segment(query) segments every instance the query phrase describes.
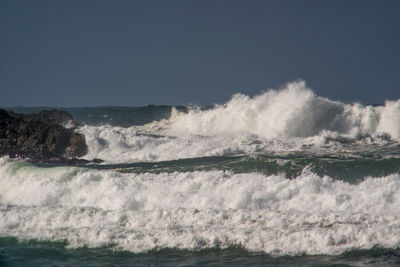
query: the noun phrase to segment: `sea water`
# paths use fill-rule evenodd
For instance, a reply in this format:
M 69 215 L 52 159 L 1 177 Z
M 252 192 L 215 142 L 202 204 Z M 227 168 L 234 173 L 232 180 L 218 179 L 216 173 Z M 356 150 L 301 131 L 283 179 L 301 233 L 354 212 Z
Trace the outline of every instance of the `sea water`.
M 280 90 L 269 90 L 253 97 L 238 94 L 226 103 L 210 107 L 196 106 L 170 106 L 65 108 L 80 124 L 76 131 L 84 134 L 89 150 L 84 159 L 103 159 L 103 163 L 78 166 L 30 163 L 22 159 L 0 158 L 0 265 L 17 266 L 135 265 L 140 266 L 259 266 L 395 266 L 400 264 L 400 139 L 400 101 L 388 101 L 382 106 L 366 106 L 356 103 L 347 104 L 317 96 L 301 82 L 295 82 Z M 16 108 L 10 110 L 26 113 L 38 111 L 44 108 Z

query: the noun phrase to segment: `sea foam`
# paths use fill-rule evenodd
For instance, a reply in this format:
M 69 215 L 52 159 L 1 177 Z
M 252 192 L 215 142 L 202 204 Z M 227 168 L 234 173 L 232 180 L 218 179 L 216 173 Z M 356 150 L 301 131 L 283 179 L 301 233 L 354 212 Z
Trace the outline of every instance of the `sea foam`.
M 267 176 L 255 173 L 239 174 L 223 171 L 188 172 L 183 173 L 135 174 L 70 167 L 39 168 L 23 162 L 16 162 L 1 158 L 0 169 L 0 235 L 13 235 L 22 239 L 57 240 L 67 240 L 71 247 L 87 246 L 92 247 L 105 246 L 137 252 L 162 248 L 201 249 L 211 247 L 227 247 L 237 245 L 251 251 L 261 251 L 277 255 L 298 254 L 336 254 L 353 249 L 366 249 L 376 246 L 396 248 L 400 243 L 400 176 L 395 174 L 379 178 L 370 177 L 357 184 L 351 184 L 326 177 L 320 177 L 306 170 L 292 181 L 281 175 Z
M 308 137 L 322 134 L 328 132 L 332 132 L 352 138 L 358 138 L 359 136 L 387 134 L 394 138 L 400 138 L 400 101 L 387 101 L 384 106 L 364 106 L 358 103 L 348 104 L 317 96 L 306 86 L 304 81 L 289 83 L 283 90 L 269 90 L 252 98 L 242 94 L 235 94 L 231 100 L 222 105 L 218 105 L 207 111 L 191 110 L 187 114 L 175 115 L 174 120 L 165 132 L 176 135 L 190 134 L 210 136 L 228 133 L 243 134 L 253 134 L 264 138 L 301 137 Z
M 269 90 L 259 95 L 252 97 L 240 94 L 234 95 L 231 100 L 222 105 L 216 105 L 212 108 L 205 110 L 193 108 L 186 113 L 172 109 L 170 118 L 140 126 L 134 126 L 126 128 L 106 125 L 96 126 L 83 126 L 78 130 L 85 135 L 89 148 L 89 153 L 84 157 L 88 159 L 100 158 L 108 162 L 127 162 L 172 160 L 197 157 L 246 154 L 256 154 L 297 151 L 305 150 L 311 153 L 318 153 L 323 152 L 334 153 L 349 149 L 343 147 L 343 143 L 351 143 L 358 142 L 357 147 L 373 142 L 381 144 L 389 139 L 397 143 L 400 136 L 400 101 L 387 101 L 384 106 L 364 106 L 358 103 L 348 104 L 317 96 L 302 82 L 289 83 L 283 90 Z

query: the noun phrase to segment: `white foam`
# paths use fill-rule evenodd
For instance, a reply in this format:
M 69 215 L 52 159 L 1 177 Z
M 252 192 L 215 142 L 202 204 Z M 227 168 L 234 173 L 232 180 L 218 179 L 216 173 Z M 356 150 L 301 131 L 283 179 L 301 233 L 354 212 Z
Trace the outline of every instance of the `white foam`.
M 72 247 L 87 246 L 91 247 L 112 245 L 117 248 L 138 252 L 156 248 L 172 247 L 194 249 L 219 246 L 223 248 L 233 245 L 240 245 L 249 250 L 282 255 L 287 254 L 336 254 L 352 249 L 366 249 L 376 246 L 395 248 L 400 244 L 400 176 L 395 174 L 380 178 L 368 178 L 359 184 L 353 185 L 326 177 L 321 178 L 305 170 L 303 174 L 292 180 L 286 179 L 281 175 L 266 176 L 254 173 L 242 174 L 220 171 L 151 174 L 127 174 L 70 167 L 38 168 L 24 163 L 1 159 L 0 164 L 0 235 L 12 235 L 22 238 L 36 238 L 42 240 L 67 240 Z
M 83 157 L 89 159 L 99 158 L 111 163 L 149 161 L 160 161 L 209 156 L 233 155 L 243 153 L 251 153 L 257 149 L 256 145 L 250 145 L 246 144 L 248 136 L 217 136 L 210 138 L 199 136 L 176 137 L 170 136 L 157 136 L 146 134 L 138 131 L 137 127 L 125 128 L 105 125 L 101 126 L 84 126 L 78 130 L 85 134 L 86 139 L 89 149 L 88 154 Z
M 328 150 L 330 154 L 349 149 L 342 146 L 341 141 L 351 142 L 360 141 L 353 149 L 371 143 L 380 143 L 390 140 L 397 142 L 400 135 L 400 101 L 387 101 L 384 106 L 375 107 L 358 104 L 346 104 L 316 96 L 303 82 L 289 83 L 286 88 L 279 90 L 270 90 L 252 98 L 241 94 L 234 95 L 231 100 L 223 105 L 218 105 L 208 110 L 192 109 L 187 113 L 182 113 L 173 108 L 171 112 L 171 117 L 167 120 L 156 121 L 143 126 L 133 126 L 128 128 L 104 126 L 83 126 L 78 130 L 85 135 L 90 150 L 85 159 L 99 158 L 112 163 L 121 162 L 158 161 L 197 157 L 246 154 L 256 154 L 297 151 L 305 150 L 314 153 L 319 153 Z
M 252 98 L 241 94 L 234 95 L 230 101 L 223 105 L 217 105 L 212 109 L 204 111 L 192 110 L 175 118 L 171 126 L 167 128 L 166 132 L 174 135 L 195 134 L 210 136 L 228 133 L 253 134 L 263 138 L 302 137 L 316 136 L 326 132 L 334 132 L 347 137 L 354 138 L 358 136 L 388 134 L 394 138 L 400 138 L 400 101 L 388 101 L 381 107 L 363 106 L 357 103 L 347 104 L 316 96 L 311 89 L 307 88 L 304 81 L 289 83 L 283 90 L 270 90 Z

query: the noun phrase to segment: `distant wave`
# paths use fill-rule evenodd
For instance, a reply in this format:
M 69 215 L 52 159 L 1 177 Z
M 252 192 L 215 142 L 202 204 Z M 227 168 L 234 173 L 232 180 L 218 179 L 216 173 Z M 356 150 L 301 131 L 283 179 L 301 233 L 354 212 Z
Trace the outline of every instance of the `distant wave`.
M 157 161 L 196 157 L 247 154 L 259 154 L 271 152 L 300 151 L 304 150 L 320 153 L 321 149 L 330 153 L 341 150 L 344 143 L 352 143 L 362 140 L 351 149 L 367 148 L 372 143 L 386 144 L 397 141 L 400 136 L 400 101 L 388 101 L 382 106 L 364 106 L 357 103 L 347 104 L 316 96 L 302 81 L 288 84 L 283 90 L 270 90 L 252 98 L 241 94 L 234 95 L 231 100 L 222 105 L 218 105 L 208 109 L 192 108 L 185 112 L 172 108 L 170 117 L 139 126 L 133 126 L 126 128 L 107 125 L 95 126 L 85 125 L 78 130 L 85 134 L 89 149 L 88 159 L 99 158 L 111 162 Z

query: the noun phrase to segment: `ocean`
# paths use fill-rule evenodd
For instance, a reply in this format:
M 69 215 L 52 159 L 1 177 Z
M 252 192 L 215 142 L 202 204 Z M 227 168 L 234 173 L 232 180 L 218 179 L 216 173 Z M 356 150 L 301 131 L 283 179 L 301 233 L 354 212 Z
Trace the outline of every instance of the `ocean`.
M 0 266 L 400 266 L 400 100 L 388 100 L 382 105 L 363 105 L 359 103 L 344 103 L 317 96 L 301 82 L 295 82 L 280 90 L 269 90 L 252 97 L 240 94 L 234 95 L 228 102 L 212 106 L 171 106 L 59 108 L 70 113 L 80 125 L 75 131 L 84 134 L 89 150 L 84 159 L 103 159 L 102 163 L 73 166 L 47 163 L 32 163 L 22 159 L 0 158 Z M 7 109 L 21 113 L 39 112 L 47 107 L 13 107 Z

